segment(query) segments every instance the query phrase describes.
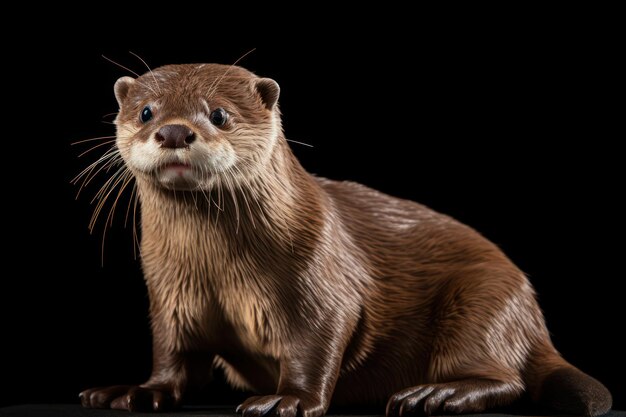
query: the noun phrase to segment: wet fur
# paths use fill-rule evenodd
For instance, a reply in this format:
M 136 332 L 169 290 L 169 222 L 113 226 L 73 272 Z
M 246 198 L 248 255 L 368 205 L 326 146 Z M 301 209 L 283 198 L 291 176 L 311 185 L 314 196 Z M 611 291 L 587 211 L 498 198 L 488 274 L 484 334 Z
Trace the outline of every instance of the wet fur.
M 284 417 L 300 414 L 309 417 L 321 416 L 330 405 L 387 405 L 388 416 L 474 412 L 512 403 L 527 391 L 534 400 L 560 411 L 596 416 L 610 410 L 611 398 L 606 388 L 564 361 L 552 345 L 532 288 L 525 276 L 497 247 L 470 228 L 414 202 L 398 199 L 355 183 L 333 181 L 309 175 L 293 156 L 281 130 L 276 87 L 241 68 L 206 64 L 162 67 L 133 81 L 127 79 L 115 86 L 121 109 L 118 119 L 118 147 L 127 164 L 143 143 L 149 143 L 153 130 L 139 124 L 136 117 L 145 103 L 158 98 L 163 123 L 187 123 L 216 153 L 235 154 L 235 166 L 222 169 L 216 161 L 194 190 L 166 189 L 148 172 L 129 165 L 136 179 L 141 203 L 142 263 L 150 298 L 154 359 L 153 375 L 142 387 L 118 386 L 84 391 L 82 399 L 84 406 L 160 410 L 181 404 L 184 392 L 209 380 L 213 366 L 221 366 L 234 386 L 253 389 L 263 396 L 250 398 L 239 409 L 247 416 L 259 416 L 275 411 Z M 233 112 L 232 126 L 217 132 L 203 121 L 203 105 L 210 107 L 228 105 Z

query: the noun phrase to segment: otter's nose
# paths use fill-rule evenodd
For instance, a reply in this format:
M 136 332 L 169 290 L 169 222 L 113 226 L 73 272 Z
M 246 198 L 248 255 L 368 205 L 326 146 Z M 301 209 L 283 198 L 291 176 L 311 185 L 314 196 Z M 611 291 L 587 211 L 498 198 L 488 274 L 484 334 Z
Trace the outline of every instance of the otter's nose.
M 167 125 L 160 128 L 158 132 L 155 135 L 156 141 L 161 143 L 161 147 L 168 148 L 181 148 L 188 147 L 195 139 L 195 134 L 189 127 L 177 124 Z

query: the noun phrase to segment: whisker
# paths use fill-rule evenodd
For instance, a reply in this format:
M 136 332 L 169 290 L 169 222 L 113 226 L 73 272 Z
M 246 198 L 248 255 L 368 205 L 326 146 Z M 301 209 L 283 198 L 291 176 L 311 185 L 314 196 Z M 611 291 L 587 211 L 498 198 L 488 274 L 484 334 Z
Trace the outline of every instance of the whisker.
M 118 165 L 123 164 L 123 160 L 119 154 L 114 154 L 107 162 L 102 165 L 99 169 L 92 173 L 85 179 L 84 186 L 87 186 L 100 172 L 107 173 L 114 167 Z
M 107 180 L 107 185 L 103 186 L 103 190 L 110 190 L 104 195 L 102 195 L 93 213 L 89 226 L 90 233 L 93 233 L 94 229 L 103 207 L 111 194 L 120 182 L 125 181 L 122 188 L 118 194 L 118 198 L 121 193 L 132 177 L 132 176 L 126 168 L 121 176 L 118 171 L 112 178 L 117 180 L 112 184 Z M 112 218 L 117 202 L 117 198 L 110 211 L 103 228 L 103 233 L 101 247 L 101 264 L 104 265 L 104 250 L 106 239 L 107 224 L 108 225 L 112 224 Z
M 100 147 L 108 145 L 116 141 L 113 139 L 102 143 L 95 145 L 87 150 L 78 155 L 78 159 L 79 158 L 90 152 L 91 152 Z
M 103 58 L 117 66 L 123 69 L 124 69 L 134 75 L 139 79 L 140 75 L 134 71 L 116 62 L 109 58 L 104 55 L 101 55 L 102 57 Z M 149 85 L 136 81 L 137 82 L 141 85 L 147 88 L 151 91 L 156 95 L 156 91 L 149 86 Z
M 133 179 L 132 175 L 127 168 L 124 173 L 120 177 L 118 181 L 112 186 L 111 193 L 121 181 L 124 181 L 121 186 L 115 199 L 110 209 L 105 222 L 103 232 L 101 247 L 101 259 L 102 267 L 104 264 L 104 251 L 106 238 L 106 234 L 107 226 L 111 228 L 112 224 L 113 218 L 117 204 L 121 195 L 127 186 Z M 108 194 L 104 200 L 105 202 L 108 197 Z
M 99 160 L 92 164 L 88 168 L 88 172 L 86 172 L 85 178 L 82 184 L 82 188 L 87 185 L 101 172 L 109 172 L 110 168 L 115 165 L 123 162 L 120 155 L 118 150 L 105 157 L 101 157 Z M 93 171 L 100 162 L 105 162 L 97 170 Z
M 159 91 L 159 94 L 162 94 L 160 87 L 154 74 L 152 70 L 144 60 L 138 55 L 131 51 L 129 51 L 130 54 L 136 57 L 144 64 L 151 74 L 155 83 L 155 85 Z
M 123 199 L 124 193 L 132 186 L 132 190 L 128 202 L 124 219 L 124 227 L 128 226 L 130 215 L 130 208 L 133 204 L 133 251 L 136 258 L 139 248 L 136 215 L 138 200 L 138 190 L 133 174 L 124 163 L 121 152 L 116 143 L 116 135 L 111 135 L 79 140 L 70 145 L 76 145 L 97 142 L 92 146 L 79 154 L 79 158 L 100 148 L 109 146 L 97 159 L 90 163 L 75 176 L 70 182 L 78 186 L 77 199 L 84 189 L 101 174 L 109 174 L 110 171 L 114 171 L 104 182 L 90 200 L 90 204 L 94 206 L 88 226 L 89 232 L 93 234 L 102 217 L 102 213 L 108 208 L 108 212 L 103 225 L 101 248 L 101 264 L 104 265 L 104 254 L 106 241 L 107 229 L 112 227 L 117 208 Z M 130 130 L 120 127 L 121 131 L 132 133 Z
M 222 180 L 218 181 L 219 185 L 217 191 L 217 207 L 219 211 L 224 211 L 224 209 L 222 205 L 222 195 L 221 184 Z M 219 213 L 218 211 L 218 215 L 219 217 Z
M 137 230 L 136 223 L 136 219 L 137 207 L 139 199 L 139 192 L 137 188 L 135 182 L 133 190 L 135 191 L 135 197 L 133 211 L 133 239 L 134 243 L 133 247 L 135 248 L 136 243 L 137 252 L 134 251 L 135 260 L 138 252 L 141 257 L 141 247 Z
M 304 142 L 296 141 L 297 140 L 285 139 L 289 142 L 291 142 L 305 146 L 313 148 L 315 146 Z
M 88 172 L 100 163 L 116 155 L 117 148 L 112 147 L 106 151 L 100 158 L 92 163 L 84 169 L 76 176 L 69 182 L 76 184 L 78 180 L 84 176 Z
M 139 74 L 132 70 L 124 66 L 109 58 L 104 55 L 101 55 L 102 57 L 103 58 L 117 66 L 129 72 L 139 78 L 140 76 Z
M 104 222 L 105 227 L 112 227 L 112 220 L 120 197 L 122 193 L 132 179 L 132 175 L 126 170 L 120 177 L 118 181 L 113 186 L 111 191 L 114 191 L 116 186 L 121 183 L 121 185 L 115 198 L 109 210 L 105 224 Z
M 194 205 L 196 209 L 196 211 L 198 210 L 197 199 L 196 193 L 195 192 L 191 192 L 192 199 L 194 203 Z
M 119 177 L 126 169 L 125 167 L 120 167 L 104 184 L 89 203 L 92 204 L 97 200 L 101 200 L 103 196 L 107 196 L 110 194 L 110 190 L 107 194 L 111 184 L 114 184 Z
M 111 219 L 112 221 L 112 214 L 115 210 L 118 203 L 121 195 L 124 190 L 133 179 L 133 177 L 129 170 L 127 169 L 124 173 L 122 177 L 124 180 L 113 203 L 108 216 L 107 219 L 107 223 L 105 223 L 110 225 L 108 226 L 112 226 L 112 223 L 108 221 Z
M 124 224 L 124 228 L 126 228 L 128 223 L 131 205 L 132 205 L 133 198 L 135 194 L 136 188 L 136 183 L 133 183 L 133 187 L 131 191 L 131 195 L 129 199 L 128 204 L 125 215 Z
M 101 172 L 106 169 L 106 173 L 114 165 L 122 162 L 119 152 L 115 147 L 113 147 L 106 151 L 99 159 L 95 161 L 86 168 L 73 179 L 70 182 L 75 185 L 82 179 L 83 179 L 76 196 L 77 199 L 81 192 L 91 181 L 94 178 Z M 94 172 L 95 168 L 99 165 L 101 166 Z
M 256 50 L 256 48 L 252 48 L 252 49 L 248 51 L 238 58 L 222 75 L 219 79 L 217 79 L 210 85 L 209 90 L 208 97 L 210 97 L 214 94 L 217 89 L 217 88 L 226 75 L 243 59 L 250 54 Z
M 108 139 L 111 139 L 117 137 L 114 135 L 110 135 L 112 136 L 104 136 L 86 139 L 81 140 L 74 142 L 73 141 L 70 145 L 72 146 L 83 143 L 92 141 Z

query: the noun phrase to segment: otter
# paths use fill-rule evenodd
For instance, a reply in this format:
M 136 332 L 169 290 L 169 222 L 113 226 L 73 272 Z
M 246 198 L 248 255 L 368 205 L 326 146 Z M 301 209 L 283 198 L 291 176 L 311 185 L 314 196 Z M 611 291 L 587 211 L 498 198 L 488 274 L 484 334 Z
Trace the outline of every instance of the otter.
M 88 389 L 79 394 L 84 407 L 159 411 L 181 406 L 185 393 L 210 381 L 214 367 L 221 367 L 230 385 L 258 392 L 236 409 L 246 417 L 258 417 L 274 413 L 282 417 L 319 417 L 332 405 L 385 406 L 387 417 L 477 412 L 512 403 L 524 395 L 556 412 L 595 416 L 610 410 L 612 397 L 602 384 L 565 361 L 554 348 L 529 280 L 496 246 L 469 227 L 417 203 L 389 196 L 359 184 L 329 180 L 308 174 L 290 150 L 281 125 L 278 83 L 237 66 L 199 64 L 165 66 L 135 78 L 121 77 L 113 87 L 120 109 L 116 119 L 116 145 L 124 163 L 136 180 L 141 209 L 141 260 L 149 296 L 153 346 L 153 372 L 145 384 Z

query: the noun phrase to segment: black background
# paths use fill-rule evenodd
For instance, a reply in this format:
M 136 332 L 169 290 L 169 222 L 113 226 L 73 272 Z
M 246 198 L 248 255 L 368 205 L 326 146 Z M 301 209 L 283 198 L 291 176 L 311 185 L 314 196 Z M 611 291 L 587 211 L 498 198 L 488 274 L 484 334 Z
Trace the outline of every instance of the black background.
M 70 146 L 73 141 L 113 134 L 112 117 L 102 116 L 118 110 L 111 90 L 115 79 L 128 73 L 101 58 L 101 53 L 140 73 L 146 68 L 127 51 L 138 53 L 153 67 L 170 63 L 209 62 L 232 63 L 249 49 L 257 49 L 240 63 L 261 75 L 274 78 L 282 86 L 281 105 L 287 138 L 313 144 L 314 149 L 292 144 L 292 148 L 308 171 L 332 178 L 358 181 L 393 195 L 415 200 L 460 219 L 493 240 L 528 274 L 539 295 L 555 345 L 569 361 L 604 382 L 614 392 L 616 408 L 625 409 L 623 343 L 617 340 L 624 326 L 624 299 L 620 286 L 623 276 L 623 155 L 617 150 L 624 128 L 617 129 L 617 83 L 613 27 L 582 11 L 575 19 L 558 13 L 546 19 L 465 20 L 462 12 L 453 23 L 444 13 L 431 27 L 422 25 L 429 17 L 399 25 L 382 17 L 365 21 L 346 15 L 344 21 L 320 21 L 309 31 L 274 26 L 267 20 L 248 36 L 238 29 L 246 25 L 235 21 L 227 31 L 213 27 L 191 33 L 192 23 L 161 25 L 121 34 L 129 25 L 127 19 L 112 20 L 107 26 L 69 25 L 69 35 L 43 29 L 33 42 L 7 46 L 5 86 L 4 151 L 4 270 L 1 281 L 1 404 L 32 402 L 75 402 L 79 391 L 92 386 L 141 382 L 149 376 L 151 358 L 146 293 L 133 251 L 131 229 L 124 227 L 124 202 L 106 236 L 103 268 L 101 264 L 102 220 L 92 236 L 86 229 L 93 206 L 88 202 L 105 180 L 101 177 L 77 202 L 70 179 L 98 155 L 76 158 L 87 146 Z M 204 402 L 233 403 L 239 398 L 217 381 Z

